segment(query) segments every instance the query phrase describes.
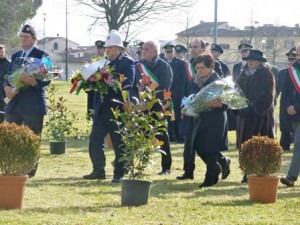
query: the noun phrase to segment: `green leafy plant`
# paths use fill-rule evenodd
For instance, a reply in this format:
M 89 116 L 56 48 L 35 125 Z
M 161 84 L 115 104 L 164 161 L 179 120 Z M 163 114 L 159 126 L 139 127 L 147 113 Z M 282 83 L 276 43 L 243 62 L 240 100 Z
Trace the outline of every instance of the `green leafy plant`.
M 65 104 L 67 100 L 61 96 L 56 97 L 57 89 L 53 83 L 47 89 L 48 111 L 48 120 L 45 124 L 46 132 L 46 137 L 48 137 L 51 142 L 65 142 L 67 136 L 73 134 L 77 135 L 80 130 L 73 125 L 78 119 L 77 113 L 69 112 Z
M 143 87 L 139 86 L 138 97 L 132 101 L 128 100 L 128 91 L 122 89 L 122 77 L 119 87 L 122 93 L 122 98 L 123 102 L 119 102 L 122 106 L 122 108 L 112 109 L 114 116 L 119 129 L 118 132 L 120 134 L 124 149 L 124 154 L 120 160 L 125 161 L 125 166 L 128 171 L 129 179 L 146 179 L 145 170 L 154 163 L 153 154 L 156 152 L 164 152 L 159 148 L 164 142 L 157 140 L 156 136 L 162 133 L 162 131 L 166 131 L 167 123 L 164 117 L 169 114 L 169 110 L 162 111 L 153 110 L 153 107 L 159 105 L 166 110 L 166 106 L 157 98 L 155 89 L 157 88 L 157 85 L 153 84 Z
M 280 145 L 273 139 L 266 136 L 253 136 L 252 138 L 242 144 L 240 153 L 239 158 L 239 164 L 241 169 L 244 173 L 248 175 L 267 176 L 272 174 L 278 171 L 282 164 L 282 149 Z
M 7 123 L 5 122 L 0 124 L 0 171 L 2 175 L 15 175 L 15 176 L 27 174 L 30 170 L 34 168 L 39 158 L 40 150 L 40 141 L 39 136 L 35 135 L 32 130 L 25 126 L 20 126 L 13 123 Z

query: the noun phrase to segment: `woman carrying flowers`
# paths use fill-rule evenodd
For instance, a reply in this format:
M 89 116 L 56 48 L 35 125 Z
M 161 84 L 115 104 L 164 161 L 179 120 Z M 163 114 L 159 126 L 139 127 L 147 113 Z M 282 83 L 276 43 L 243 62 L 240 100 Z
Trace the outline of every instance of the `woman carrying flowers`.
M 204 182 L 199 187 L 201 188 L 215 185 L 218 181 L 218 177 L 221 172 L 221 168 L 218 162 L 218 158 L 220 157 L 221 151 L 227 140 L 227 116 L 226 114 L 227 106 L 222 103 L 218 98 L 207 103 L 207 107 L 211 110 L 200 112 L 199 117 L 195 119 L 195 123 L 192 135 L 192 147 L 206 164 L 206 172 Z M 214 60 L 212 56 L 208 54 L 204 54 L 195 58 L 193 64 L 197 72 L 197 74 L 192 85 L 192 92 L 195 93 L 199 92 L 202 88 L 215 81 L 221 79 L 213 69 L 214 65 Z
M 92 83 L 94 78 L 97 82 L 94 87 L 100 94 L 100 98 L 97 102 L 94 110 L 92 130 L 90 135 L 89 148 L 89 153 L 91 161 L 93 165 L 93 171 L 89 174 L 82 177 L 85 179 L 105 179 L 106 177 L 105 172 L 106 160 L 104 152 L 104 139 L 108 133 L 110 134 L 112 141 L 115 154 L 114 167 L 114 173 L 112 183 L 119 183 L 124 174 L 124 162 L 118 162 L 123 153 L 123 149 L 121 145 L 121 136 L 115 131 L 118 131 L 118 125 L 112 120 L 115 118 L 112 112 L 111 108 L 115 109 L 121 105 L 111 100 L 115 99 L 121 101 L 122 101 L 122 96 L 120 91 L 114 88 L 114 80 L 119 80 L 120 75 L 124 76 L 124 80 L 122 83 L 124 89 L 131 89 L 134 79 L 134 62 L 127 54 L 123 52 L 124 48 L 122 38 L 119 32 L 115 30 L 111 30 L 105 42 L 106 54 L 110 61 L 108 65 L 109 68 L 113 68 L 113 79 L 107 72 L 103 71 L 90 78 Z M 105 84 L 101 81 L 100 77 L 97 80 L 97 76 L 101 76 L 104 80 Z

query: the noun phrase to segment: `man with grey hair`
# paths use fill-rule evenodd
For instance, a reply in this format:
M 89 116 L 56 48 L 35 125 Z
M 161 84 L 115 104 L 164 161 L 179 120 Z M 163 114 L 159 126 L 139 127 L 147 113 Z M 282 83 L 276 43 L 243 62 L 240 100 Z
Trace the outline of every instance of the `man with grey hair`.
M 164 100 L 163 91 L 165 90 L 169 90 L 171 86 L 173 77 L 172 70 L 169 64 L 163 60 L 159 56 L 160 45 L 157 41 L 151 40 L 144 43 L 142 47 L 142 59 L 136 63 L 136 72 L 135 70 L 136 78 L 136 84 L 141 83 L 141 85 L 146 85 L 141 82 L 142 76 L 149 76 L 151 82 L 155 82 L 158 86 L 157 88 L 160 92 L 157 93 L 157 97 L 162 101 Z M 162 153 L 162 163 L 161 161 L 162 170 L 158 175 L 165 175 L 170 174 L 171 170 L 172 159 L 171 154 L 169 137 L 167 131 L 164 131 L 162 134 L 157 136 L 157 138 L 165 143 L 161 147 L 161 149 L 165 154 Z M 158 111 L 163 111 L 162 107 L 157 103 L 153 108 L 153 110 Z
M 294 150 L 290 166 L 288 173 L 286 177 L 281 178 L 281 183 L 289 187 L 293 187 L 295 181 L 297 181 L 300 171 L 300 84 L 298 76 L 300 73 L 300 43 L 298 43 L 296 47 L 296 60 L 292 64 L 292 65 L 288 67 L 287 74 L 285 81 L 283 84 L 282 93 L 282 100 L 281 102 L 286 110 L 289 118 L 292 123 L 292 125 L 294 132 Z

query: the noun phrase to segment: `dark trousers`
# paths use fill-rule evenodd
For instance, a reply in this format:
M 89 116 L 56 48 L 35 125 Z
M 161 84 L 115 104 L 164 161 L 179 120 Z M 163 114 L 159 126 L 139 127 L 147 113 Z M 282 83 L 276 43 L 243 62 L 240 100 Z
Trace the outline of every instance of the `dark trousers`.
M 15 123 L 18 125 L 25 125 L 29 127 L 35 134 L 41 137 L 42 132 L 44 115 L 28 115 L 23 113 L 16 110 L 12 110 L 11 112 L 5 114 L 5 120 L 10 123 Z
M 172 158 L 170 148 L 170 143 L 168 133 L 169 132 L 165 131 L 160 135 L 157 135 L 156 137 L 159 141 L 163 141 L 165 143 L 161 146 L 161 150 L 165 152 L 160 154 L 163 156 L 162 157 L 161 164 L 163 170 L 170 169 L 171 167 L 172 162 Z
M 292 142 L 292 133 L 290 132 L 281 132 L 280 144 L 283 149 L 284 150 L 286 150 L 284 151 L 290 150 L 290 146 Z
M 192 134 L 190 133 L 185 136 L 184 149 L 183 154 L 184 166 L 183 168 L 186 174 L 188 175 L 192 175 L 195 169 L 195 152 L 192 148 L 191 143 L 192 145 Z
M 124 154 L 123 150 L 121 146 L 122 142 L 121 141 L 121 136 L 115 132 L 119 129 L 118 128 L 115 122 L 110 120 L 114 117 L 110 109 L 103 109 L 99 114 L 95 114 L 93 118 L 93 122 L 92 129 L 90 136 L 89 145 L 89 154 L 93 167 L 93 171 L 104 171 L 106 164 L 106 159 L 104 151 L 105 145 L 104 147 L 104 142 L 105 138 L 108 133 L 110 134 L 114 150 L 115 155 L 114 164 L 114 178 L 119 178 L 123 177 L 124 173 L 124 162 L 119 162 L 120 157 Z
M 217 183 L 217 176 L 221 170 L 220 166 L 217 162 L 219 155 L 219 153 L 202 153 L 198 152 L 198 154 L 202 160 L 203 160 L 206 165 L 206 171 L 205 178 L 204 182 L 209 185 L 212 185 Z

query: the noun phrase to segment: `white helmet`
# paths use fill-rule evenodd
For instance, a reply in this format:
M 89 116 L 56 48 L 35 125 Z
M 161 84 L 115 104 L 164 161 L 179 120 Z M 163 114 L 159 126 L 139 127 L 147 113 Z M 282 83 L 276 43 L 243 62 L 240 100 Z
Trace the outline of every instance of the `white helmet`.
M 104 47 L 116 46 L 120 47 L 124 49 L 123 43 L 122 36 L 119 32 L 120 31 L 115 30 L 111 30 L 107 37 L 107 39 L 106 39 Z

